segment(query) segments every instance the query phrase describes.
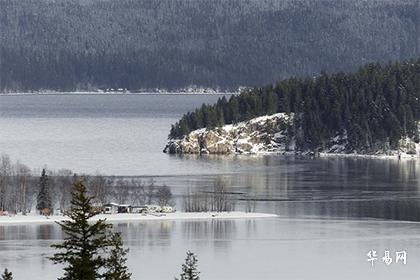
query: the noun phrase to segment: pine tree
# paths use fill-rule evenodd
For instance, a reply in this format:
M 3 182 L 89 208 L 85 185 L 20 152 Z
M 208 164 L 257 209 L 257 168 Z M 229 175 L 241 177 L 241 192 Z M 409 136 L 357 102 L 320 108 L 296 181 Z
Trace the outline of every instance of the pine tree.
M 107 271 L 104 275 L 104 280 L 130 280 L 131 276 L 125 263 L 127 260 L 126 256 L 129 250 L 123 248 L 123 244 L 120 233 L 115 233 L 111 235 L 110 244 L 112 248 L 109 253 L 109 256 L 106 261 L 104 266 Z
M 71 209 L 65 213 L 71 220 L 58 223 L 66 235 L 63 243 L 51 245 L 54 248 L 60 251 L 50 258 L 55 264 L 61 264 L 68 265 L 64 268 L 65 272 L 64 277 L 59 278 L 63 280 L 93 280 L 103 278 L 99 271 L 106 263 L 106 259 L 103 255 L 110 244 L 108 230 L 111 226 L 103 220 L 99 220 L 94 223 L 89 223 L 88 220 L 98 214 L 93 208 L 91 204 L 92 198 L 87 196 L 87 190 L 82 180 L 74 183 L 74 190 L 72 194 Z
M 52 207 L 52 203 L 50 191 L 49 187 L 49 178 L 47 174 L 45 169 L 43 169 L 42 172 L 39 183 L 39 192 L 37 198 L 37 210 L 41 213 L 45 215 L 47 215 L 51 213 Z
M 9 272 L 7 268 L 6 268 L 1 276 L 1 280 L 13 280 L 12 272 Z
M 185 260 L 185 262 L 182 266 L 182 273 L 180 274 L 180 278 L 175 278 L 175 280 L 200 280 L 199 275 L 200 273 L 197 268 L 197 263 L 198 261 L 196 256 L 193 252 L 189 251 L 186 252 L 187 256 Z

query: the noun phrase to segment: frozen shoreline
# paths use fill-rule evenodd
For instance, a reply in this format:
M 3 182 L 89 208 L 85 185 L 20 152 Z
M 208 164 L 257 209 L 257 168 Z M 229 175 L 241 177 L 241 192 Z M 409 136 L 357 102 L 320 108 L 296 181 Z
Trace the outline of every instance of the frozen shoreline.
M 96 221 L 99 219 L 106 219 L 108 222 L 141 221 L 176 220 L 200 220 L 209 219 L 207 220 L 215 219 L 219 220 L 224 219 L 246 219 L 269 218 L 279 217 L 276 214 L 260 213 L 232 212 L 193 212 L 189 213 L 185 212 L 175 212 L 177 213 L 158 214 L 154 215 L 150 214 L 145 215 L 141 214 L 100 214 L 92 218 L 91 221 Z M 0 216 L 0 225 L 17 224 L 30 224 L 34 223 L 45 224 L 68 220 L 68 218 L 64 216 L 51 216 L 47 217 L 39 215 L 29 215 L 25 216 L 19 215 L 13 216 Z
M 403 152 L 399 157 L 395 154 L 391 155 L 387 154 L 369 154 L 347 153 L 331 153 L 321 152 L 317 158 L 352 158 L 371 159 L 394 160 L 420 160 L 420 155 L 409 155 Z M 302 153 L 290 152 L 285 152 L 281 151 L 277 152 L 270 152 L 265 151 L 261 152 L 245 154 L 239 154 L 225 155 L 228 156 L 233 156 L 254 157 L 267 156 L 274 155 L 292 157 L 302 157 L 313 158 L 313 156 L 308 153 L 300 152 Z
M 52 91 L 50 92 L 18 92 L 4 93 L 0 93 L 0 96 L 22 96 L 55 95 L 93 95 L 112 96 L 119 95 L 123 96 L 128 95 L 236 95 L 240 93 L 239 91 L 155 91 L 133 92 L 119 92 L 115 91 L 111 92 L 99 92 L 91 91 L 69 92 L 56 92 Z

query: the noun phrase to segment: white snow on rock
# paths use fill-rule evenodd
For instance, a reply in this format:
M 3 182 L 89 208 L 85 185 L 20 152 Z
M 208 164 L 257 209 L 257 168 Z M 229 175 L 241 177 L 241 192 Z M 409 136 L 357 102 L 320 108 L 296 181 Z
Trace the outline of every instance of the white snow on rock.
M 170 140 L 164 150 L 165 153 L 176 154 L 267 154 L 271 153 L 282 154 L 305 154 L 325 156 L 351 156 L 403 158 L 420 157 L 420 143 L 416 143 L 413 139 L 407 138 L 400 140 L 399 148 L 395 150 L 391 149 L 388 142 L 380 143 L 376 143 L 370 151 L 353 151 L 348 143 L 347 132 L 337 133 L 337 135 L 324 143 L 324 147 L 314 151 L 302 151 L 297 147 L 295 137 L 289 134 L 293 127 L 294 114 L 278 113 L 277 114 L 262 116 L 246 121 L 211 129 L 204 128 L 193 131 L 179 139 L 174 139 Z M 419 134 L 420 132 L 420 122 L 419 124 Z
M 293 124 L 293 114 L 277 113 L 277 114 L 258 117 L 245 122 L 240 122 L 236 124 L 225 125 L 221 127 L 213 129 L 208 129 L 204 128 L 193 131 L 181 139 L 170 140 L 164 151 L 168 153 L 179 154 L 243 154 L 276 153 L 288 151 L 288 146 L 287 129 Z

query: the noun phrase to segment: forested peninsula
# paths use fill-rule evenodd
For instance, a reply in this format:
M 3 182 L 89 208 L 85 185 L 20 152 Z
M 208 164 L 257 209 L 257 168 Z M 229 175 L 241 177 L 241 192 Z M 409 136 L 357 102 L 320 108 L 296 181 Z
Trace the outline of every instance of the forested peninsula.
M 340 73 L 330 74 L 322 73 L 314 77 L 286 79 L 267 86 L 250 89 L 228 99 L 222 96 L 215 105 L 205 105 L 184 115 L 171 129 L 169 136 L 170 141 L 165 151 L 169 153 L 208 153 L 213 154 L 275 152 L 319 152 L 373 154 L 403 153 L 420 156 L 419 133 L 420 109 L 420 59 L 416 59 L 397 63 L 379 64 L 367 64 L 354 73 Z

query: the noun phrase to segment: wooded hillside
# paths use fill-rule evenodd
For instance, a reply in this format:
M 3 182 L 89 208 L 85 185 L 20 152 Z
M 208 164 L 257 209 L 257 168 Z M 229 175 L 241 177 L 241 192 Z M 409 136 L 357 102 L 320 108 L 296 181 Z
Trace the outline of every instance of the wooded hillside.
M 420 56 L 420 5 L 418 0 L 196 0 L 24 0 L 0 0 L 0 91 L 29 91 L 47 89 L 67 91 L 103 88 L 126 88 L 133 91 L 146 88 L 160 88 L 175 89 L 194 85 L 213 88 L 234 89 L 240 86 L 260 86 L 287 77 L 313 75 L 322 71 L 353 71 L 367 62 L 380 62 L 405 59 Z

